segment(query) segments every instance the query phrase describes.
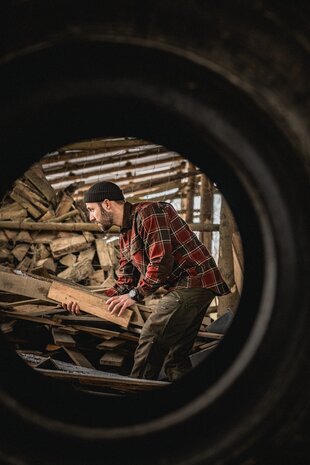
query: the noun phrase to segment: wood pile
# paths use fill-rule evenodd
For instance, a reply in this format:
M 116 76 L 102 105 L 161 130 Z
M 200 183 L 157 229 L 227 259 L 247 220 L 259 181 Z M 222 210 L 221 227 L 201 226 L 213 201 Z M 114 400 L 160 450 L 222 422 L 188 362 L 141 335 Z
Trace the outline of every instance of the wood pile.
M 87 215 L 83 203 L 74 200 L 72 195 L 77 185 L 73 184 L 64 189 L 56 192 L 47 180 L 39 164 L 33 166 L 25 173 L 23 178 L 16 181 L 11 192 L 7 194 L 0 209 L 0 243 L 1 247 L 0 264 L 7 267 L 48 277 L 51 274 L 58 277 L 87 285 L 101 284 L 109 275 L 115 276 L 115 271 L 118 261 L 118 241 L 107 242 L 100 234 L 93 234 L 90 229 L 99 233 L 98 225 L 87 224 Z
M 112 395 L 122 395 L 126 393 L 161 387 L 167 384 L 163 376 L 161 381 L 138 380 L 129 377 L 141 329 L 162 294 L 161 289 L 151 298 L 146 299 L 145 305 L 135 305 L 121 317 L 113 316 L 108 312 L 103 291 L 115 284 L 118 262 L 118 237 L 104 236 L 95 225 L 89 224 L 83 204 L 73 198 L 74 184 L 60 191 L 55 191 L 45 177 L 40 165 L 36 164 L 29 169 L 22 178 L 16 181 L 11 192 L 4 198 L 0 213 L 0 318 L 1 330 L 15 350 L 31 367 L 49 376 L 71 382 L 75 388 Z M 208 332 L 208 326 L 212 321 L 210 313 L 216 316 L 217 306 L 212 306 L 208 311 L 194 345 L 192 355 L 199 352 L 208 353 L 216 347 L 223 335 Z M 72 315 L 63 309 L 59 302 L 78 300 L 82 311 L 80 315 Z

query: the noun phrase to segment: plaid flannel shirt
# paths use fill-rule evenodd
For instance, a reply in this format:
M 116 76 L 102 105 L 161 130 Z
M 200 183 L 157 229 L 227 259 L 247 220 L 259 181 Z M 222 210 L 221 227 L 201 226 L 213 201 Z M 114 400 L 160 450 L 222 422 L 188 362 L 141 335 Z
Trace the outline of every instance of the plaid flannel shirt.
M 135 286 L 141 297 L 146 297 L 161 287 L 169 291 L 179 288 L 192 288 L 201 287 L 210 289 L 217 295 L 228 294 L 230 290 L 224 281 L 214 260 L 205 246 L 199 240 L 196 235 L 179 215 L 171 204 L 164 202 L 150 202 L 146 201 L 134 204 L 125 201 L 123 223 L 120 232 L 120 257 L 117 284 L 104 293 L 109 296 L 126 293 Z

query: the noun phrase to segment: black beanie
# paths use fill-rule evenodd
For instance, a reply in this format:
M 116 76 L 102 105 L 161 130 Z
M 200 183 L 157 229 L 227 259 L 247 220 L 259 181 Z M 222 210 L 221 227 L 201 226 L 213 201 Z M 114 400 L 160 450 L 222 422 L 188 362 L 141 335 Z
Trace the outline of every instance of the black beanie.
M 87 190 L 84 194 L 84 203 L 92 203 L 101 202 L 106 199 L 113 200 L 124 200 L 124 196 L 122 190 L 115 184 L 111 182 L 106 181 L 102 181 L 95 184 Z

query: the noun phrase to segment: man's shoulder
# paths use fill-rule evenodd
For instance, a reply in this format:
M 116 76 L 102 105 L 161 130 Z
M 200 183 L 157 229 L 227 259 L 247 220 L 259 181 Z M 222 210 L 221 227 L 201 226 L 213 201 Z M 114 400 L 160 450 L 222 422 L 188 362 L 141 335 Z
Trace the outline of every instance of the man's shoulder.
M 139 213 L 142 217 L 143 216 L 151 214 L 159 214 L 164 212 L 168 210 L 172 210 L 175 211 L 174 207 L 170 203 L 162 201 L 158 202 L 154 201 L 143 201 L 145 202 L 140 202 L 136 204 L 135 205 L 135 213 Z

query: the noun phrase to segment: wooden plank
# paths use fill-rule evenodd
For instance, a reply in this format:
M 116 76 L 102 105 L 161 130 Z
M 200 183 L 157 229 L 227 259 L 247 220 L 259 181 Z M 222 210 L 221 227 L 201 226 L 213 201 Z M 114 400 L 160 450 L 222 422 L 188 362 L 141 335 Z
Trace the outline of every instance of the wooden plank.
M 76 346 L 76 342 L 71 335 L 67 333 L 53 327 L 52 329 L 52 333 L 54 341 L 54 344 L 57 345 L 67 347 L 74 347 Z
M 111 366 L 120 367 L 124 364 L 125 358 L 125 356 L 126 355 L 115 352 L 107 352 L 100 358 L 99 363 L 101 365 L 107 365 Z
M 77 365 L 83 367 L 90 368 L 94 369 L 94 367 L 90 362 L 82 353 L 77 350 L 72 349 L 67 347 L 64 347 L 65 352 L 66 352 L 72 361 Z
M 89 291 L 83 290 L 77 287 L 70 286 L 66 284 L 54 281 L 50 287 L 48 294 L 49 298 L 58 302 L 67 303 L 71 301 L 79 303 L 80 309 L 86 312 L 97 316 L 101 318 L 127 328 L 129 324 L 132 314 L 132 310 L 126 309 L 123 315 L 121 316 L 112 315 L 108 310 L 105 298 L 94 294 Z
M 114 350 L 124 345 L 126 342 L 125 340 L 118 338 L 110 338 L 112 339 L 105 340 L 100 343 L 96 345 L 96 348 L 100 350 Z
M 44 317 L 33 316 L 25 315 L 20 313 L 8 311 L 9 312 L 5 312 L 5 315 L 8 316 L 15 318 L 13 319 L 29 321 L 45 325 L 53 326 L 57 327 L 61 327 L 60 323 L 52 319 Z M 3 312 L 3 310 L 0 311 Z
M 24 304 L 22 305 L 14 305 L 11 307 L 12 311 L 16 311 L 16 313 L 32 316 L 52 315 L 60 312 L 65 310 L 62 308 L 45 305 L 35 304 Z
M 0 271 L 0 290 L 4 290 L 8 292 L 16 294 L 49 301 L 49 299 L 47 296 L 51 283 L 49 281 L 33 278 L 28 275 L 22 273 L 18 274 L 9 272 Z

